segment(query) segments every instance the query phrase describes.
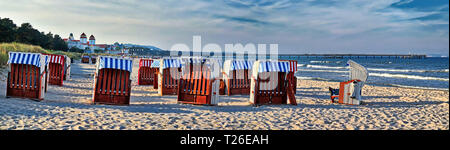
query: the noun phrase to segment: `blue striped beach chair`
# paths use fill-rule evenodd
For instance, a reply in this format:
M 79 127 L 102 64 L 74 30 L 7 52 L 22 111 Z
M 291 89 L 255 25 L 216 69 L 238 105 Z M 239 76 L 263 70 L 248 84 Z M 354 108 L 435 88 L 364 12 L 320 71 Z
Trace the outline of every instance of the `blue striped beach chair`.
M 182 76 L 179 81 L 178 90 L 178 94 L 177 103 L 183 103 L 201 105 L 218 105 L 219 86 L 219 82 L 218 78 L 220 73 L 221 68 L 219 66 L 217 60 L 213 59 L 193 58 L 183 59 L 183 71 Z
M 45 85 L 46 79 L 45 64 L 45 57 L 38 53 L 9 52 L 8 67 L 9 72 L 8 73 L 7 84 L 6 97 L 12 97 L 29 98 L 35 100 L 43 100 L 45 96 Z
M 131 82 L 130 75 L 132 71 L 132 60 L 130 59 L 113 57 L 99 56 L 97 59 L 95 78 L 94 85 L 93 104 L 101 104 L 124 105 L 129 105 L 130 101 L 131 86 Z
M 251 81 L 250 81 L 253 63 L 253 61 L 247 60 L 227 60 L 224 62 L 223 77 L 225 84 L 225 91 L 227 95 L 249 95 L 250 93 L 250 87 Z
M 175 95 L 177 94 L 178 84 L 178 80 L 180 79 L 181 75 L 181 66 L 182 68 L 181 59 L 179 58 L 164 58 L 159 60 L 160 66 L 158 74 L 158 93 L 160 96 L 167 95 Z
M 257 60 L 253 65 L 251 81 L 250 97 L 249 102 L 254 105 L 277 104 L 287 104 L 288 99 L 291 105 L 297 105 L 296 101 L 293 86 L 292 88 L 287 79 L 287 75 L 290 70 L 290 66 L 289 62 L 283 61 Z

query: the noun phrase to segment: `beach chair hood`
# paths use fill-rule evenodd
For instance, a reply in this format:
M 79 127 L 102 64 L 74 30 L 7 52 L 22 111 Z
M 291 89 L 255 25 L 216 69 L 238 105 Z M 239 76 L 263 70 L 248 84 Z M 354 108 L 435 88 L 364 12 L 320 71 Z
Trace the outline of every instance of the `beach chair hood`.
M 367 69 L 363 66 L 351 60 L 348 60 L 347 64 L 349 67 L 349 80 L 359 80 L 364 84 L 366 81 L 368 77 L 368 73 Z
M 99 56 L 101 57 L 97 57 L 97 67 L 97 71 L 104 68 L 109 68 L 114 69 L 125 70 L 131 72 L 132 72 L 132 60 L 130 59 L 114 57 L 104 56 Z
M 15 52 L 9 52 L 9 56 L 7 64 L 10 66 L 9 64 L 24 64 L 33 65 L 40 68 L 40 73 L 44 72 L 45 68 L 46 61 L 45 56 L 39 53 L 33 53 Z

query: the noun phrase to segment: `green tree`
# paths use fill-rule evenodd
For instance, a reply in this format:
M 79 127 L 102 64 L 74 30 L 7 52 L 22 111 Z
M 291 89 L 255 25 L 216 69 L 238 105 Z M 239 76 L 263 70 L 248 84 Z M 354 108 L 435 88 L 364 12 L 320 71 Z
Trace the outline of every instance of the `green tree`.
M 0 18 L 0 43 L 3 42 L 14 42 L 15 40 L 17 26 L 13 22 L 13 21 L 8 18 Z

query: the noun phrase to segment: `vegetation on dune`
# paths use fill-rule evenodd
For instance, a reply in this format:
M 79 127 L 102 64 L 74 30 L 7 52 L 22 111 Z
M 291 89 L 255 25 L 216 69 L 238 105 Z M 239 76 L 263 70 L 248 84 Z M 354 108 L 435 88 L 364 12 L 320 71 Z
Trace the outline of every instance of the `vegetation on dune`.
M 21 52 L 40 53 L 51 54 L 66 55 L 71 58 L 78 59 L 80 59 L 82 54 L 80 53 L 71 52 L 57 51 L 48 50 L 41 48 L 43 47 L 33 45 L 17 43 L 13 42 L 14 43 L 0 43 L 0 66 L 5 66 L 8 60 L 8 52 L 12 51 L 17 52 Z

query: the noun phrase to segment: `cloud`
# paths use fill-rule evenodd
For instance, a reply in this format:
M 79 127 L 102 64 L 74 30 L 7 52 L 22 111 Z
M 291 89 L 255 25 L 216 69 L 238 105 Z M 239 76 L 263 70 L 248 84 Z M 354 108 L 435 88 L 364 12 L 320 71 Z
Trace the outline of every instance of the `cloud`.
M 174 43 L 192 43 L 192 35 L 202 35 L 205 42 L 212 42 L 220 44 L 241 42 L 262 43 L 278 43 L 282 52 L 292 52 L 301 53 L 314 51 L 321 52 L 346 52 L 352 50 L 357 51 L 363 49 L 369 51 L 390 52 L 385 49 L 396 49 L 399 53 L 414 49 L 424 49 L 428 46 L 430 50 L 448 54 L 448 1 L 406 0 L 350 0 L 346 1 L 328 0 L 214 0 L 157 0 L 153 1 L 137 0 L 98 0 L 90 1 L 86 0 L 68 1 L 34 0 L 30 1 L 20 0 L 1 0 L 0 17 L 9 17 L 17 22 L 30 22 L 34 26 L 43 30 L 58 33 L 63 36 L 71 32 L 75 33 L 88 32 L 96 35 L 100 42 L 109 43 L 118 42 L 145 44 L 158 46 L 164 49 L 169 49 Z M 382 41 L 390 44 L 381 44 L 377 41 Z M 414 40 L 414 44 L 407 43 Z

